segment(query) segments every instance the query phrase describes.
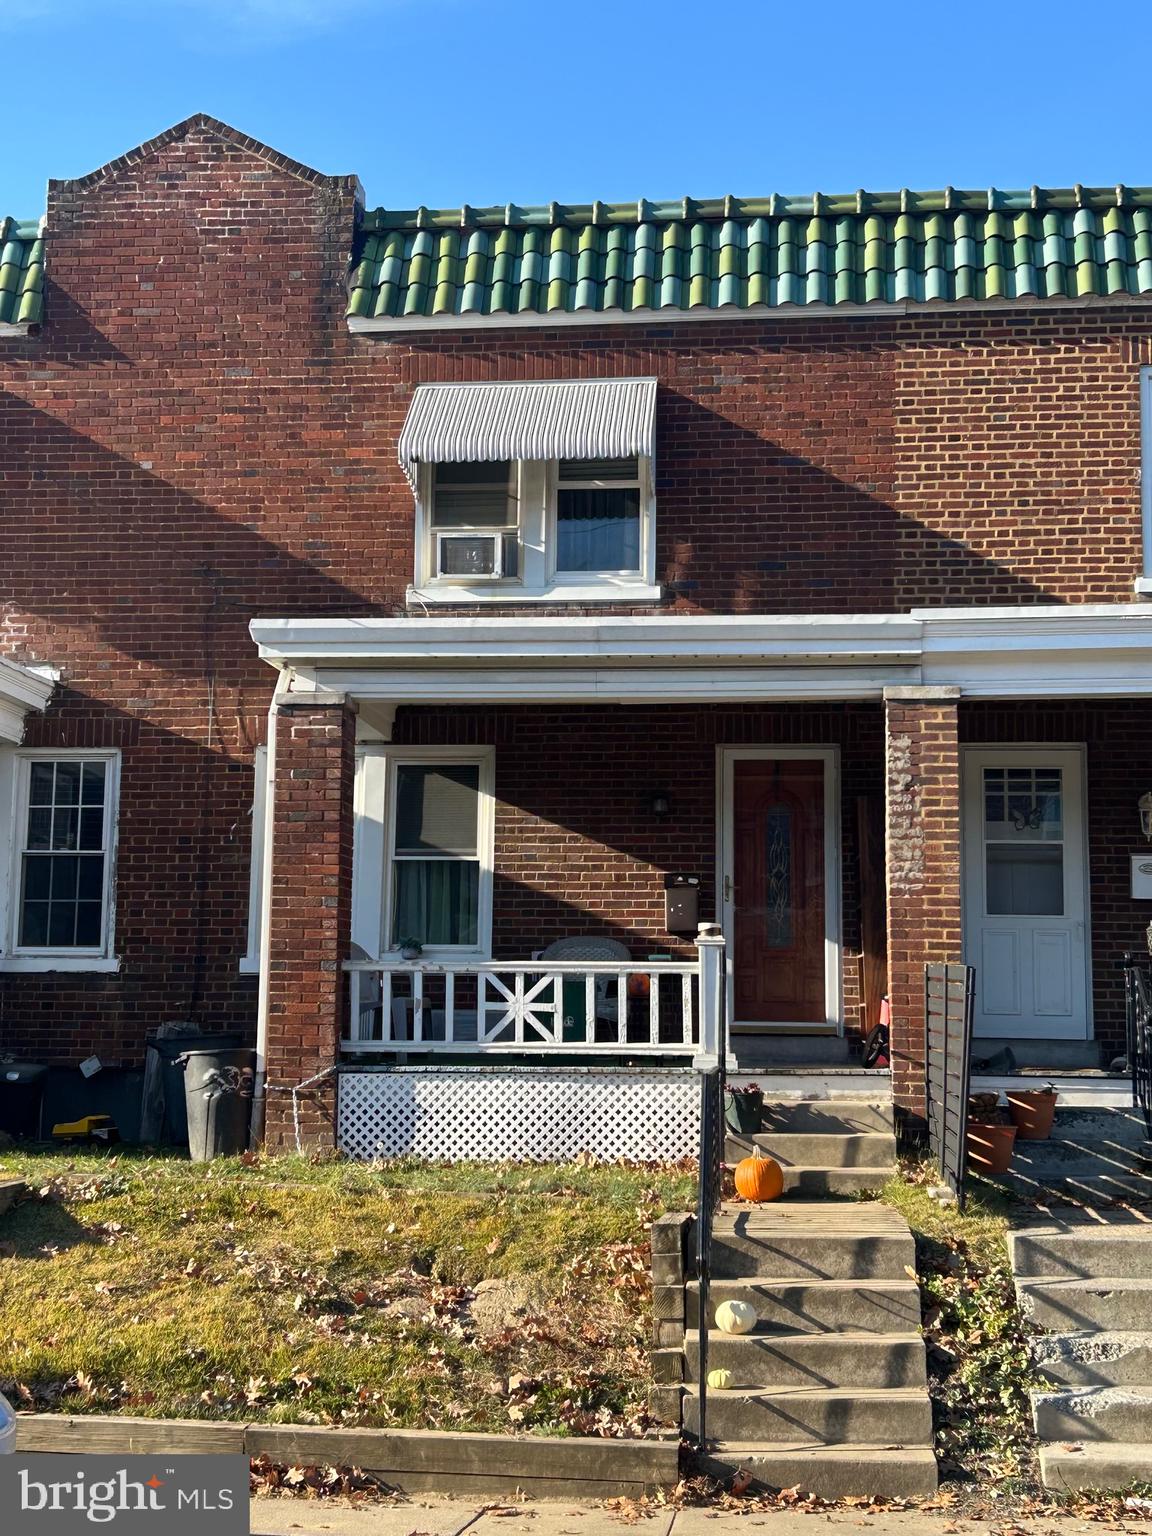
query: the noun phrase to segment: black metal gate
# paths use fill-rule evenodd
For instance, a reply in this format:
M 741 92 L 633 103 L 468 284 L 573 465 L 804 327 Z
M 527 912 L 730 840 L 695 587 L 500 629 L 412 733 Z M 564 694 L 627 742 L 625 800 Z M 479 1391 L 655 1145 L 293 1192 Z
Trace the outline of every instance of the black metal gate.
M 1126 954 L 1124 958 L 1128 1066 L 1132 1075 L 1133 1106 L 1143 1114 L 1148 1136 L 1152 1139 L 1152 957 Z
M 951 1189 L 961 1210 L 965 1204 L 966 1146 L 970 1084 L 970 1061 L 974 996 L 974 968 L 962 964 L 935 963 L 925 966 L 925 1080 L 929 1142 L 943 1182 Z

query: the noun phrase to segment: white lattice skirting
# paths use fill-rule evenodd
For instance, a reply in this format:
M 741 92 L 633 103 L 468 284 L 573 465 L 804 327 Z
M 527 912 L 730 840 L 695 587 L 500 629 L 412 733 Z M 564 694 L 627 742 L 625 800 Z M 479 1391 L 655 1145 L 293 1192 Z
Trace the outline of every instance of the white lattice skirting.
M 694 1074 L 687 1070 L 428 1068 L 341 1072 L 338 1090 L 338 1143 L 345 1155 L 359 1159 L 411 1156 L 429 1159 L 567 1161 L 584 1152 L 606 1159 L 669 1160 L 697 1153 L 699 1088 Z

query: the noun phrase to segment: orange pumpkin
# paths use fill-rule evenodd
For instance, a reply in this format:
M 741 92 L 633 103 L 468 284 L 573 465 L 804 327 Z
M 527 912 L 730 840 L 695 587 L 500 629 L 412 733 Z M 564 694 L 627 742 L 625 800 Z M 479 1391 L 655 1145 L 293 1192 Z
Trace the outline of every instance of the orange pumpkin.
M 756 1203 L 772 1201 L 779 1198 L 783 1190 L 783 1177 L 780 1165 L 771 1158 L 755 1156 L 743 1159 L 736 1165 L 734 1177 L 737 1193 L 744 1199 Z

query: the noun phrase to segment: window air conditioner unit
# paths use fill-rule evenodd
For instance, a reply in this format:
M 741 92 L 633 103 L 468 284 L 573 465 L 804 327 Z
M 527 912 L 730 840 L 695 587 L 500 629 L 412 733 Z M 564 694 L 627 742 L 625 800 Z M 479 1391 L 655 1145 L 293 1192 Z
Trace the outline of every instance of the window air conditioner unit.
M 503 576 L 504 535 L 500 532 L 464 532 L 454 531 L 436 533 L 436 570 L 439 577 L 473 580 L 500 580 Z

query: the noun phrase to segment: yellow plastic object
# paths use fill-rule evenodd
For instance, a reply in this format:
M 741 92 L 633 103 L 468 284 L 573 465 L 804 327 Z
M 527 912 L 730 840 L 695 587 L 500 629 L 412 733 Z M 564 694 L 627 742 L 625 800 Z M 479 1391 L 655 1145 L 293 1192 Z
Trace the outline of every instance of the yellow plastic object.
M 82 1117 L 77 1121 L 56 1123 L 53 1127 L 52 1134 L 54 1138 L 67 1139 L 89 1137 L 102 1130 L 106 1130 L 113 1125 L 112 1117 L 107 1114 L 95 1114 Z

